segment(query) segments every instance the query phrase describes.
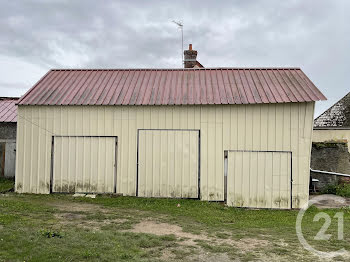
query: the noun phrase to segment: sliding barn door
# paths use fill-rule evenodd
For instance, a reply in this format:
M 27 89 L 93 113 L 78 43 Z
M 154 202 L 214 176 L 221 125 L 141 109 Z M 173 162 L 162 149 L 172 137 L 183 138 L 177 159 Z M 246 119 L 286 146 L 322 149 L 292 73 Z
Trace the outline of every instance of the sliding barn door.
M 199 131 L 179 130 L 140 130 L 138 140 L 138 196 L 149 197 L 166 197 L 189 198 L 198 198 L 199 194 L 198 188 L 199 170 Z
M 261 208 L 273 208 L 286 209 L 291 208 L 291 152 L 274 152 L 252 151 L 228 151 L 227 187 L 227 204 L 231 206 Z
M 68 137 L 54 137 L 53 169 L 53 181 L 52 192 L 89 192 L 112 193 L 115 191 L 116 167 L 116 137 L 77 137 L 72 136 Z

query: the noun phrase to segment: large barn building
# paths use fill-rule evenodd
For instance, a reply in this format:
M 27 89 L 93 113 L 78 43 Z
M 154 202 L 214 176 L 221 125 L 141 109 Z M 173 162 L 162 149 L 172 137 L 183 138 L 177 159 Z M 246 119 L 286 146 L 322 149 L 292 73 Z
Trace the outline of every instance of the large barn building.
M 226 201 L 230 206 L 273 208 L 299 208 L 308 201 L 309 170 L 314 107 L 315 101 L 326 99 L 299 68 L 219 68 L 201 69 L 143 69 L 83 70 L 51 70 L 31 89 L 18 102 L 18 117 L 16 192 L 23 193 L 77 192 L 117 193 L 129 196 L 195 198 L 212 201 Z

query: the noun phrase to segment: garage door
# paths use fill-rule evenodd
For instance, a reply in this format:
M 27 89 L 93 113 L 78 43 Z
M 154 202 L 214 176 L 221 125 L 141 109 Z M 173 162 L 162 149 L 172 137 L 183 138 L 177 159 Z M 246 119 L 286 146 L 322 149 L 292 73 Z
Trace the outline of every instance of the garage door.
M 291 152 L 272 152 L 250 151 L 228 151 L 228 157 L 227 180 L 227 204 L 233 206 L 244 207 L 267 208 L 283 208 L 287 209 L 291 207 Z
M 139 130 L 138 145 L 138 196 L 149 197 L 167 197 L 190 198 L 198 198 L 198 184 L 199 174 L 198 170 L 199 158 L 199 131 L 177 130 Z
M 53 169 L 53 181 L 52 192 L 93 192 L 110 193 L 115 192 L 116 170 L 115 166 L 116 152 L 116 137 L 54 137 Z

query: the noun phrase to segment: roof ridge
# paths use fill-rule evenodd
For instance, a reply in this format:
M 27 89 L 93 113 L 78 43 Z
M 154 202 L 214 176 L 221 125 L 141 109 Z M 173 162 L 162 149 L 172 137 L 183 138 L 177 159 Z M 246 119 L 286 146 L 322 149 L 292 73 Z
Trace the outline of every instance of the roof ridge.
M 292 70 L 290 69 L 297 70 L 301 70 L 301 68 L 299 67 L 208 67 L 204 68 L 54 68 L 49 70 L 52 71 L 178 71 L 201 70 L 205 71 L 208 70 Z

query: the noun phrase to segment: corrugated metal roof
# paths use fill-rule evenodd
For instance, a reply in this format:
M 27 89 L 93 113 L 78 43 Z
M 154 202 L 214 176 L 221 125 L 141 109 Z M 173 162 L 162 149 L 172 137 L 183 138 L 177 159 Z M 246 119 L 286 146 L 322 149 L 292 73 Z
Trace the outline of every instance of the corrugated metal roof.
M 17 106 L 16 104 L 19 98 L 12 98 L 4 97 L 0 97 L 0 122 L 17 122 Z
M 51 70 L 31 89 L 20 99 L 19 105 L 186 105 L 209 104 L 246 104 L 269 103 L 300 102 L 326 100 L 324 96 L 299 68 L 207 68 L 203 69 L 85 69 Z

